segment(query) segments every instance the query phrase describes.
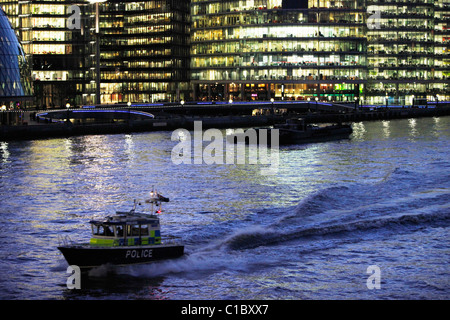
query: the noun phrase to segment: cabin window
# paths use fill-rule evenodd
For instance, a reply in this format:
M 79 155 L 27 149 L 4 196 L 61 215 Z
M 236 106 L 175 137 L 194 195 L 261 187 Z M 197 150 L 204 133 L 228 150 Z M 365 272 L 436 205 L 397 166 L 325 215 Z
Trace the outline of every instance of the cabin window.
M 139 236 L 139 225 L 130 225 L 128 226 L 127 227 L 127 236 Z
M 114 236 L 114 230 L 112 226 L 100 225 L 96 225 L 94 226 L 93 227 L 93 233 L 94 235 L 103 236 Z
M 127 236 L 149 236 L 148 225 L 129 225 L 131 226 L 127 226 Z
M 117 237 L 123 237 L 124 233 L 124 229 L 122 225 L 118 225 L 117 227 L 116 225 L 116 231 Z
M 149 235 L 148 226 L 149 225 L 141 225 L 141 226 L 140 230 L 141 229 L 140 233 L 141 231 L 141 236 L 147 236 Z

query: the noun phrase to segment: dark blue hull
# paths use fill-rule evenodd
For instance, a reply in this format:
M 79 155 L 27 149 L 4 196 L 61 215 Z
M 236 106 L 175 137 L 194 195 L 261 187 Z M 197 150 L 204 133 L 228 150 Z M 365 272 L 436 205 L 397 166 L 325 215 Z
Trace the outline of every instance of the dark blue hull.
M 62 252 L 69 265 L 75 265 L 81 268 L 92 268 L 107 264 L 116 265 L 126 265 L 144 263 L 161 260 L 178 258 L 184 254 L 184 246 L 180 245 L 162 245 L 140 246 L 110 247 L 94 247 L 87 245 L 74 245 L 70 246 L 61 246 L 57 248 Z
M 256 133 L 255 135 L 250 134 L 247 132 L 243 134 L 240 133 L 227 136 L 227 141 L 231 143 L 236 143 L 255 144 L 271 146 L 274 142 L 280 145 L 299 144 L 303 144 L 319 142 L 323 142 L 344 139 L 348 139 L 353 132 L 351 125 L 333 125 L 333 126 L 310 128 L 306 130 L 300 130 L 288 128 L 259 128 L 255 129 Z M 273 130 L 277 130 L 278 134 L 272 139 Z
M 335 125 L 337 126 L 332 126 L 320 128 L 316 128 L 305 131 L 294 130 L 284 129 L 280 129 L 279 133 L 280 145 L 289 144 L 322 142 L 346 139 L 353 133 L 351 126 L 345 125 Z

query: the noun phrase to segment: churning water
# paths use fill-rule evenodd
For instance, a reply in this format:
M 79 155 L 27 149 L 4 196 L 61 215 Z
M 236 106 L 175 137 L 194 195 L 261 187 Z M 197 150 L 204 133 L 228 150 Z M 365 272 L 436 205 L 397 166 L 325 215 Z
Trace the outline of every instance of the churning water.
M 260 165 L 204 165 L 172 164 L 171 153 L 177 142 L 171 141 L 171 132 L 76 137 L 32 141 L 0 142 L 0 299 L 450 299 L 450 117 L 402 120 L 356 123 L 350 140 L 281 147 L 279 173 L 269 176 L 261 175 Z M 171 199 L 161 216 L 162 232 L 182 238 L 186 246 L 186 255 L 179 259 L 150 264 L 117 268 L 113 270 L 96 269 L 82 284 L 82 290 L 69 290 L 66 285 L 67 264 L 57 249 L 59 236 L 68 236 L 75 241 L 87 241 L 90 236 L 89 220 L 131 208 L 134 199 L 144 199 L 153 186 Z M 376 265 L 381 272 L 380 289 L 369 290 L 367 267 Z

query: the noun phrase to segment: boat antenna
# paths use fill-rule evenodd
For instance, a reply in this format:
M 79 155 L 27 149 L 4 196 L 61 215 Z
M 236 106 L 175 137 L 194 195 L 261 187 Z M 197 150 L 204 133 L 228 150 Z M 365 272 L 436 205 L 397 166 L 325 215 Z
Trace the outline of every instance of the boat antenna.
M 137 203 L 136 204 L 136 199 L 134 199 L 133 207 L 134 208 L 130 210 L 130 213 L 134 213 L 136 211 L 136 207 Z
M 134 199 L 134 203 L 133 207 L 130 211 L 131 214 L 134 214 L 137 206 L 139 204 L 136 199 Z

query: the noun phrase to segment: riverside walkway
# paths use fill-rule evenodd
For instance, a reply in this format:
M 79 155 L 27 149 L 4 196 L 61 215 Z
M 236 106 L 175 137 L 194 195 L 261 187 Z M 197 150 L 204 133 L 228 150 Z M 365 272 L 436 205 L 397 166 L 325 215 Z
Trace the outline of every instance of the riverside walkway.
M 339 122 L 355 122 L 377 120 L 441 116 L 450 115 L 450 104 L 444 102 L 423 107 L 392 107 L 343 105 L 319 102 L 278 102 L 238 103 L 217 103 L 177 104 L 143 104 L 100 106 L 42 111 L 0 111 L 0 140 L 30 139 L 95 134 L 106 134 L 169 130 L 174 130 L 179 128 L 194 129 L 194 121 L 202 121 L 203 128 L 245 128 L 267 126 L 277 123 L 284 123 L 286 119 L 303 117 L 308 123 Z M 97 112 L 104 109 L 111 112 Z

